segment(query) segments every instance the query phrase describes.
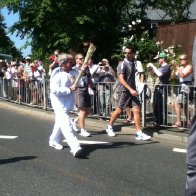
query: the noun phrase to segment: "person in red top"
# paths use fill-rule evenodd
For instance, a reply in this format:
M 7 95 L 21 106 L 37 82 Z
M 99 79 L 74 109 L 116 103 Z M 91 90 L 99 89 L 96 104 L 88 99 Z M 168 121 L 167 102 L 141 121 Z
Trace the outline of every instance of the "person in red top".
M 58 57 L 60 52 L 58 49 L 54 51 L 54 54 L 49 57 L 50 62 L 49 69 L 49 76 L 51 74 L 52 70 L 53 70 L 59 66 L 58 61 Z

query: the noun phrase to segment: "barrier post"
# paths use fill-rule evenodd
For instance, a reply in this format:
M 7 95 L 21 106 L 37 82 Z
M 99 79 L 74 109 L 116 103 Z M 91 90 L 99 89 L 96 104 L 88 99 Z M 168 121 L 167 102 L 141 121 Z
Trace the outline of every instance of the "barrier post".
M 142 93 L 142 113 L 141 111 L 142 115 L 142 127 L 146 127 L 146 95 L 145 97 L 147 89 L 147 85 L 145 85 Z

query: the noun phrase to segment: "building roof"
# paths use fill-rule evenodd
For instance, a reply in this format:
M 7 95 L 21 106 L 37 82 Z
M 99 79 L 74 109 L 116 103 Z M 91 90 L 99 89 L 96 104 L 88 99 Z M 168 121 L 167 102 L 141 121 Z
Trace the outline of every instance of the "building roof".
M 170 20 L 170 17 L 168 16 L 164 17 L 165 13 L 164 11 L 159 9 L 155 10 L 151 8 L 150 8 L 146 11 L 147 15 L 147 18 L 151 20 L 152 21 L 168 20 Z M 191 4 L 190 9 L 190 16 L 189 14 L 190 20 L 196 20 L 196 1 L 195 1 Z

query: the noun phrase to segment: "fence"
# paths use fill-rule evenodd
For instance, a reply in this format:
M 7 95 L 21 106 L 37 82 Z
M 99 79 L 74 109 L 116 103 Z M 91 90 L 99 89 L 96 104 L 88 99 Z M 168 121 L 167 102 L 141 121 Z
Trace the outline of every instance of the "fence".
M 141 111 L 142 127 L 151 126 L 155 121 L 154 110 L 158 109 L 154 107 L 153 100 L 157 99 L 158 103 L 159 110 L 163 112 L 160 113 L 160 118 L 162 118 L 162 126 L 172 126 L 176 121 L 176 114 L 174 104 L 182 86 L 174 85 L 164 85 L 160 86 L 148 85 L 144 89 L 140 97 L 141 105 Z M 17 86 L 13 86 L 12 81 L 0 77 L 0 97 L 1 99 L 29 106 L 30 107 L 36 107 L 45 110 L 50 110 L 52 109 L 49 96 L 50 94 L 49 84 L 49 80 L 45 79 L 42 81 L 27 82 L 19 81 Z M 117 83 L 96 83 L 96 92 L 94 95 L 93 91 L 89 91 L 91 96 L 92 104 L 92 117 L 105 118 L 105 119 L 110 118 L 111 114 L 115 109 L 117 107 L 118 101 Z M 193 89 L 193 86 L 189 86 L 189 91 L 188 93 L 184 91 L 182 94 L 182 99 L 187 99 L 187 105 L 185 104 L 183 105 L 181 118 L 182 122 L 182 128 L 188 128 L 189 126 L 188 120 L 192 117 L 195 112 L 195 101 L 196 93 Z M 159 98 L 154 92 L 156 92 L 157 88 L 164 88 L 163 95 L 161 101 Z M 119 118 L 119 120 L 125 120 L 126 116 L 126 112 L 124 111 Z M 76 113 L 78 109 L 75 109 L 71 112 Z
M 164 41 L 165 47 L 166 48 L 171 45 L 174 44 L 178 44 L 182 46 L 182 52 L 188 53 L 187 54 L 189 59 L 192 59 L 192 53 L 194 37 L 196 36 L 196 22 L 190 22 L 192 23 L 187 23 L 177 24 L 173 25 L 161 26 L 157 28 L 156 39 L 158 41 Z

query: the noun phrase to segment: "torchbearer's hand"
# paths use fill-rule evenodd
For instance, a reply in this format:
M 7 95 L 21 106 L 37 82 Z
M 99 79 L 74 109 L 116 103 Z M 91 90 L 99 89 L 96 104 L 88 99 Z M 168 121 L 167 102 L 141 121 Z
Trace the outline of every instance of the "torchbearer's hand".
M 86 69 L 86 67 L 81 67 L 81 71 L 83 71 L 83 73 Z
M 77 89 L 77 85 L 76 84 L 72 84 L 74 85 L 70 86 L 70 90 L 73 91 L 75 91 Z

